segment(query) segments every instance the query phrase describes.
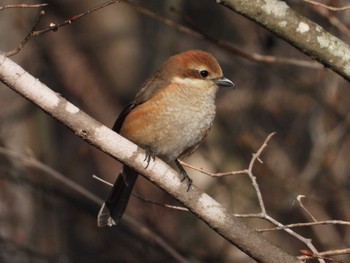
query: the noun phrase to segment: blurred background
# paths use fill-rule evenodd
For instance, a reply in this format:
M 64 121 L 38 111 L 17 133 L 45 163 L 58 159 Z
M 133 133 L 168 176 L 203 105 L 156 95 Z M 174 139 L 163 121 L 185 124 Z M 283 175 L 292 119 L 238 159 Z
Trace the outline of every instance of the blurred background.
M 217 102 L 217 115 L 214 126 L 206 140 L 186 162 L 210 172 L 225 172 L 247 168 L 252 156 L 271 132 L 276 132 L 261 156 L 264 164 L 256 163 L 254 173 L 260 186 L 268 214 L 283 224 L 311 221 L 296 201 L 297 195 L 304 195 L 303 204 L 317 220 L 340 219 L 350 221 L 350 135 L 349 130 L 350 90 L 349 83 L 331 71 L 314 62 L 297 50 L 253 22 L 209 0 L 136 1 L 132 4 L 122 3 L 106 7 L 54 32 L 48 32 L 32 39 L 21 52 L 12 58 L 31 74 L 106 126 L 111 127 L 119 113 L 135 95 L 143 81 L 150 75 L 171 55 L 188 49 L 202 49 L 210 52 L 218 59 L 226 76 L 236 83 L 236 90 L 220 90 Z M 125 218 L 117 228 L 98 228 L 95 221 L 100 206 L 71 187 L 74 182 L 104 200 L 111 188 L 92 178 L 94 174 L 112 183 L 120 170 L 121 165 L 77 137 L 63 125 L 0 83 L 0 262 L 187 262 L 254 262 L 191 214 L 151 204 L 134 197 L 130 201 Z M 47 11 L 38 28 L 45 28 L 51 23 L 58 23 L 94 7 L 104 1 L 65 1 L 42 1 L 50 4 L 44 8 L 25 9 L 21 8 L 3 10 L 0 14 L 0 51 L 13 50 L 30 31 L 41 9 Z M 196 185 L 209 194 L 234 213 L 260 213 L 255 191 L 246 175 L 213 178 L 186 168 Z M 286 1 L 290 6 L 344 41 L 349 42 L 350 11 L 333 13 L 301 1 Z M 350 247 L 350 228 L 345 226 L 328 225 L 294 229 L 301 235 L 311 239 L 319 251 Z M 157 202 L 179 205 L 174 199 L 141 177 L 133 191 L 141 196 Z M 263 233 L 268 239 L 293 255 L 300 255 L 299 250 L 307 249 L 306 245 L 282 231 Z M 292 61 L 270 63 L 254 60 L 253 54 L 292 59 Z M 265 228 L 273 226 L 260 219 L 242 219 L 253 228 Z M 343 5 L 348 1 L 323 1 L 331 5 Z M 0 5 L 23 3 L 23 1 L 0 1 Z M 226 42 L 231 48 L 216 45 L 217 40 Z M 341 262 L 350 262 L 350 256 L 340 256 Z M 56 172 L 71 180 L 65 184 Z M 178 25 L 183 25 L 195 31 L 185 32 Z M 245 57 L 232 46 L 246 53 Z M 40 1 L 25 1 L 26 5 Z M 144 226 L 152 233 L 147 236 Z

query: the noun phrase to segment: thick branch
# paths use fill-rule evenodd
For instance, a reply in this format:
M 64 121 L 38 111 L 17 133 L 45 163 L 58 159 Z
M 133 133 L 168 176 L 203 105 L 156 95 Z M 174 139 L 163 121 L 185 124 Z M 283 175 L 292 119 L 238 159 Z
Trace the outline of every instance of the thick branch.
M 256 22 L 297 48 L 301 51 L 328 67 L 350 82 L 350 47 L 342 41 L 323 29 L 322 27 L 302 16 L 290 8 L 284 1 L 274 0 L 216 0 L 221 4 L 243 15 Z
M 181 183 L 179 174 L 159 159 L 152 160 L 146 170 L 145 154 L 144 150 L 114 132 L 92 118 L 75 106 L 40 82 L 15 63 L 8 58 L 0 55 L 0 77 L 1 81 L 71 129 L 75 134 L 114 158 L 119 160 L 126 164 L 135 168 L 136 170 L 177 199 L 187 207 L 214 230 L 250 256 L 260 262 L 279 263 L 300 262 L 296 258 L 291 256 L 277 247 L 273 245 L 260 234 L 246 226 L 241 220 L 235 217 L 212 198 L 194 186 L 187 193 L 187 185 Z

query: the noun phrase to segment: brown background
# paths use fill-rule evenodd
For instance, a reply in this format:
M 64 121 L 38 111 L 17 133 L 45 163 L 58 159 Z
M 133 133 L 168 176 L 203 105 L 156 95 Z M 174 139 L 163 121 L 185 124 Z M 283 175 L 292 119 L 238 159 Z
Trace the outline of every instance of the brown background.
M 158 68 L 168 56 L 189 49 L 201 49 L 211 52 L 219 60 L 225 75 L 236 83 L 237 90 L 222 90 L 218 95 L 216 121 L 207 139 L 186 162 L 213 172 L 246 169 L 252 156 L 270 132 L 277 132 L 262 155 L 264 164 L 257 164 L 254 170 L 269 214 L 283 224 L 310 221 L 297 204 L 296 197 L 301 194 L 308 196 L 302 201 L 317 220 L 336 219 L 350 220 L 349 191 L 350 142 L 348 118 L 350 93 L 349 84 L 335 73 L 323 68 L 313 68 L 277 63 L 267 63 L 250 61 L 203 39 L 179 31 L 140 13 L 132 6 L 122 3 L 102 9 L 58 30 L 41 35 L 31 40 L 20 53 L 12 58 L 41 81 L 110 128 L 118 114 L 135 95 L 143 81 Z M 0 262 L 177 262 L 167 252 L 123 222 L 116 228 L 96 228 L 96 218 L 99 207 L 60 183 L 49 174 L 37 168 L 29 168 L 21 160 L 0 154 Z M 25 156 L 32 156 L 104 199 L 110 189 L 92 178 L 93 173 L 112 183 L 121 165 L 79 139 L 66 128 L 2 84 L 0 84 L 0 145 Z M 174 1 L 153 1 L 137 1 L 155 13 L 229 43 L 247 52 L 304 60 L 309 58 L 251 21 L 208 0 Z M 127 212 L 165 240 L 177 251 L 192 262 L 254 262 L 219 236 L 191 214 L 151 205 L 132 197 Z M 235 213 L 255 213 L 259 211 L 255 193 L 248 178 L 244 176 L 211 178 L 188 169 L 194 183 Z M 0 13 L 0 50 L 7 51 L 15 48 L 30 30 L 40 9 L 8 9 Z M 329 225 L 296 229 L 298 233 L 313 240 L 314 244 L 320 251 L 350 246 L 350 227 Z M 39 27 L 45 29 L 51 22 L 59 23 L 100 3 L 99 1 L 67 1 L 50 1 Z M 337 29 L 313 7 L 298 1 L 287 1 L 293 8 L 347 42 L 350 35 Z M 178 204 L 172 198 L 141 177 L 134 191 L 149 199 L 164 203 Z M 263 234 L 290 253 L 296 255 L 306 246 L 283 231 Z M 259 219 L 244 219 L 253 229 L 272 226 Z M 349 11 L 333 14 L 347 25 L 350 21 Z M 171 11 L 172 6 L 181 14 Z M 345 262 L 350 259 L 344 255 Z

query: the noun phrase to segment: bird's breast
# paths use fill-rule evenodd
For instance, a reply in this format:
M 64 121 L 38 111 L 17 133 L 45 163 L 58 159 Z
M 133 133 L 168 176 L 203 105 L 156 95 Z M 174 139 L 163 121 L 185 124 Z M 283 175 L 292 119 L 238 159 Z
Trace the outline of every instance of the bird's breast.
M 177 158 L 185 152 L 197 145 L 205 136 L 212 125 L 215 114 L 215 89 L 209 89 L 204 92 L 187 88 L 180 88 L 174 84 L 168 87 L 163 89 L 146 102 L 134 108 L 125 119 L 120 132 L 125 137 L 142 147 L 148 146 L 157 155 L 168 161 L 172 161 Z

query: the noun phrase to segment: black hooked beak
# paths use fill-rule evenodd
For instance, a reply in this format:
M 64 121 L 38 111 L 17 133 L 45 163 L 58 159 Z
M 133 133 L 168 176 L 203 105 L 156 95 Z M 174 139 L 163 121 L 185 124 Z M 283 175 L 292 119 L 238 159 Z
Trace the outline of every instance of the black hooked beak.
M 214 80 L 214 83 L 220 87 L 230 87 L 234 88 L 235 86 L 235 84 L 230 80 L 224 77 L 217 79 Z

